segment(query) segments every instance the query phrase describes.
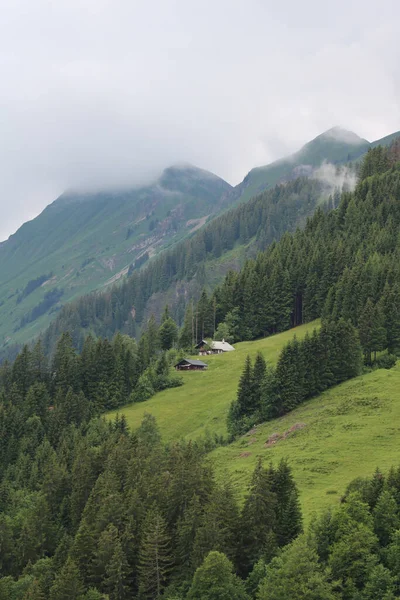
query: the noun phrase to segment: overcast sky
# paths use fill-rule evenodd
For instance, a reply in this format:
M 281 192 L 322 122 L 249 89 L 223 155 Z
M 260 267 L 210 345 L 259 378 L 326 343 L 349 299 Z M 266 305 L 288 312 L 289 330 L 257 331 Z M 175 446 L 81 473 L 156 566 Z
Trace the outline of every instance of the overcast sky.
M 0 0 L 0 240 L 5 238 L 23 222 L 33 217 L 66 188 L 92 188 L 142 182 L 170 164 L 185 161 L 210 170 L 236 185 L 253 166 L 265 164 L 292 151 L 331 126 L 340 125 L 372 140 L 400 129 L 400 1 L 338 0 L 329 3 L 318 0 L 55 0 Z

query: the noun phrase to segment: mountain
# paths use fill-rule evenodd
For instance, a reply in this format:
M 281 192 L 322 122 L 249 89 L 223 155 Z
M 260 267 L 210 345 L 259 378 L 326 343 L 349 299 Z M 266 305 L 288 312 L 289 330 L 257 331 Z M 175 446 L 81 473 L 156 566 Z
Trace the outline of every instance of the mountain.
M 339 165 L 355 161 L 365 154 L 370 147 L 375 147 L 379 145 L 388 145 L 396 138 L 400 136 L 400 131 L 371 143 L 352 132 L 336 126 L 321 134 L 303 146 L 299 151 L 288 157 L 276 161 L 268 165 L 255 168 L 251 170 L 240 184 L 226 194 L 225 201 L 231 205 L 235 202 L 245 201 L 256 194 L 277 184 L 297 177 L 302 175 L 311 176 L 313 172 L 325 162 Z
M 371 144 L 354 133 L 335 127 L 311 141 L 293 155 L 267 166 L 253 169 L 235 189 L 213 174 L 185 164 L 169 167 L 154 184 L 123 191 L 90 193 L 66 193 L 50 205 L 34 220 L 24 225 L 0 247 L 0 351 L 33 338 L 55 319 L 55 333 L 65 327 L 77 327 L 75 308 L 70 308 L 68 302 L 95 290 L 102 290 L 136 272 L 151 258 L 149 268 L 144 267 L 141 296 L 133 305 L 129 280 L 123 291 L 114 290 L 112 303 L 109 294 L 103 308 L 96 307 L 94 315 L 83 318 L 84 327 L 91 326 L 98 335 L 112 335 L 115 329 L 132 318 L 139 324 L 153 312 L 158 316 L 167 302 L 173 307 L 175 317 L 181 324 L 186 302 L 199 296 L 202 286 L 212 289 L 230 269 L 238 269 L 244 262 L 284 234 L 303 226 L 318 205 L 333 194 L 332 207 L 338 199 L 338 193 L 349 173 L 354 181 L 354 170 L 343 169 L 337 178 L 334 171 L 350 160 L 358 160 L 371 147 L 390 144 L 399 134 L 393 134 Z M 320 167 L 326 162 L 333 164 L 328 182 Z M 103 309 L 109 311 L 106 318 Z
M 177 165 L 166 169 L 155 183 L 147 186 L 112 192 L 86 193 L 66 193 L 51 204 L 36 218 L 25 224 L 0 247 L 0 341 L 26 339 L 38 333 L 63 303 L 90 291 L 112 283 L 127 273 L 131 265 L 140 265 L 163 248 L 190 234 L 202 225 L 216 208 L 219 198 L 232 187 L 220 178 L 208 172 L 189 165 Z
M 370 150 L 360 166 L 356 188 L 342 193 L 337 206 L 318 206 L 303 228 L 284 235 L 236 272 L 230 272 L 210 297 L 203 291 L 197 303 L 189 302 L 180 332 L 166 308 L 160 325 L 150 317 L 137 340 L 127 333 L 123 312 L 129 306 L 131 322 L 156 282 L 162 291 L 173 268 L 178 274 L 186 255 L 164 253 L 117 287 L 83 297 L 59 311 L 61 333 L 53 353 L 46 353 L 47 334 L 31 347 L 25 345 L 13 363 L 0 364 L 0 536 L 1 542 L 0 599 L 92 600 L 138 598 L 267 600 L 278 599 L 362 600 L 399 598 L 400 451 L 398 446 L 400 326 L 400 143 L 387 150 L 380 146 Z M 230 217 L 220 229 L 231 240 L 236 234 L 228 230 L 238 223 L 244 239 L 269 207 L 296 205 L 296 184 L 303 198 L 322 182 L 303 177 L 268 190 L 242 206 L 244 217 L 235 221 Z M 215 332 L 215 339 L 228 338 L 237 346 L 234 352 L 204 357 L 206 370 L 185 372 L 181 378 L 173 368 L 181 356 L 194 355 L 193 338 Z M 202 275 L 197 261 L 205 245 L 218 242 L 205 236 L 183 249 L 193 253 L 186 265 Z M 90 336 L 102 326 L 106 332 L 117 331 L 112 339 Z M 86 334 L 81 353 L 73 344 L 82 332 Z M 34 283 L 20 294 L 29 296 Z

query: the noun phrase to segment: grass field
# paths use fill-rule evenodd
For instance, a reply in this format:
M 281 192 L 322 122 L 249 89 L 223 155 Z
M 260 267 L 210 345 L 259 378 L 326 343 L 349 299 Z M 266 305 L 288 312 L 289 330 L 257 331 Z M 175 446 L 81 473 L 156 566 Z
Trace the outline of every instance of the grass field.
M 288 459 L 300 490 L 302 507 L 307 522 L 312 514 L 338 502 L 348 483 L 357 476 L 370 476 L 378 466 L 382 471 L 400 463 L 400 362 L 394 369 L 374 371 L 338 386 L 307 402 L 289 415 L 262 425 L 229 446 L 218 448 L 209 455 L 219 478 L 230 477 L 240 496 L 244 495 L 256 462 L 260 456 L 265 465 L 271 461 L 275 464 L 282 458 Z M 194 439 L 207 433 L 226 434 L 226 416 L 230 403 L 236 394 L 237 386 L 246 355 L 254 357 L 259 350 L 271 364 L 275 363 L 282 347 L 295 333 L 300 338 L 317 326 L 318 321 L 275 336 L 256 341 L 236 344 L 236 352 L 203 358 L 210 365 L 206 372 L 183 373 L 184 383 L 182 387 L 163 391 L 147 402 L 126 406 L 119 411 L 127 416 L 128 424 L 133 428 L 138 426 L 146 412 L 155 416 L 165 441 L 183 438 Z M 296 424 L 301 424 L 301 428 L 266 446 L 267 440 L 274 434 L 282 435 Z M 109 413 L 108 417 L 114 417 L 116 413 Z
M 282 458 L 288 458 L 301 493 L 301 502 L 306 522 L 311 514 L 338 502 L 348 483 L 357 476 L 370 476 L 378 466 L 383 472 L 393 465 L 400 465 L 400 364 L 391 370 L 378 370 L 359 377 L 325 392 L 284 417 L 259 426 L 251 433 L 229 446 L 219 448 L 209 455 L 219 477 L 230 477 L 240 495 L 244 494 L 256 462 L 260 456 L 265 465 L 271 461 L 275 464 Z M 275 433 L 283 434 L 296 424 L 303 424 L 302 428 L 266 447 L 267 440 Z
M 308 331 L 312 331 L 319 322 L 314 322 L 280 334 L 252 342 L 237 343 L 233 352 L 201 358 L 210 365 L 205 372 L 195 371 L 183 373 L 184 386 L 163 391 L 144 403 L 133 404 L 119 409 L 120 413 L 125 415 L 131 428 L 139 426 L 144 414 L 149 413 L 155 416 L 164 440 L 169 441 L 184 437 L 194 439 L 207 433 L 226 434 L 226 417 L 231 401 L 236 397 L 237 387 L 247 354 L 253 357 L 260 351 L 271 365 L 275 363 L 282 347 L 295 333 L 300 339 Z M 112 419 L 117 413 L 113 412 L 108 414 Z

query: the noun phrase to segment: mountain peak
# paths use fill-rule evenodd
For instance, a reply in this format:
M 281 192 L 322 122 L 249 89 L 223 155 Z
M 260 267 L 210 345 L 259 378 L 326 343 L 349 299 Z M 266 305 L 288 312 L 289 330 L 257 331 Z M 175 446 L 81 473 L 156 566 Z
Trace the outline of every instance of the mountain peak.
M 359 136 L 355 133 L 353 131 L 347 130 L 339 126 L 334 126 L 318 136 L 313 141 L 320 139 L 328 140 L 332 140 L 343 143 L 353 145 L 359 145 L 364 144 L 368 141 Z

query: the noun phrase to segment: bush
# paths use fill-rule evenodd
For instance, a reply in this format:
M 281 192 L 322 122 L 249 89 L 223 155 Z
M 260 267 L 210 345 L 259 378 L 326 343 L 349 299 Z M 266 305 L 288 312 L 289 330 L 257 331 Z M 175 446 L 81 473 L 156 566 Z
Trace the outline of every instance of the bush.
M 374 363 L 374 367 L 379 368 L 390 369 L 394 367 L 397 361 L 397 357 L 395 355 L 391 354 L 384 354 L 380 356 L 375 359 Z

